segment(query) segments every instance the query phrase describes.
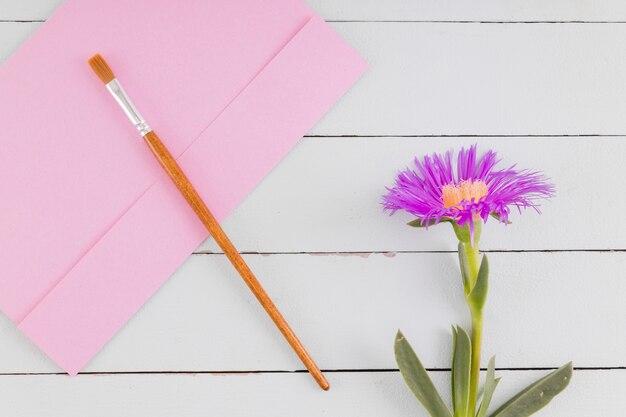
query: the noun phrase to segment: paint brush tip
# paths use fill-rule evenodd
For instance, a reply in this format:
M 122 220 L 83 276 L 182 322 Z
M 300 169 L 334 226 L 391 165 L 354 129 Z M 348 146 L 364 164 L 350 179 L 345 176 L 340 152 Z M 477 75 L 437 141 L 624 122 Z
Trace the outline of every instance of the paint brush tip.
M 116 77 L 104 58 L 99 54 L 95 54 L 87 61 L 96 75 L 101 79 L 104 84 L 108 84 Z

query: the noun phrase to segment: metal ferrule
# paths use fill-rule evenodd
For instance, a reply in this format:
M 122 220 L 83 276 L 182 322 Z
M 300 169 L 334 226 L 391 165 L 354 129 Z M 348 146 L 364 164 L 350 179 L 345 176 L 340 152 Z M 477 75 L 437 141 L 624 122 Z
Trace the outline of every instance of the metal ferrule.
M 114 79 L 105 85 L 131 121 L 143 137 L 152 131 L 152 130 L 141 115 L 132 102 L 117 79 Z

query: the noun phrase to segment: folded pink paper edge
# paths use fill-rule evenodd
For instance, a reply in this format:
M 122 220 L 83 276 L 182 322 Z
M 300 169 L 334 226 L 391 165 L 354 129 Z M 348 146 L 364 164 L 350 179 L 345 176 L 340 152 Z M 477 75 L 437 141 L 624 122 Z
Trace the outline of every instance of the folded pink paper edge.
M 20 329 L 71 375 L 78 373 L 109 340 L 158 289 L 208 234 L 177 192 L 165 177 L 152 186 L 146 193 L 19 325 Z M 305 26 L 227 108 L 222 114 L 178 160 L 210 206 L 212 198 L 229 199 L 229 209 L 214 213 L 221 221 L 314 124 L 366 69 L 367 64 L 320 18 L 315 16 Z M 271 125 L 277 130 L 276 148 L 264 156 L 250 155 L 246 157 L 249 164 L 259 161 L 254 174 L 238 173 L 241 181 L 247 181 L 246 187 L 240 187 L 235 195 L 224 194 L 217 185 L 221 174 L 215 170 L 219 161 L 208 160 L 207 150 L 217 141 L 223 146 L 228 146 L 228 140 L 239 140 L 247 134 L 246 139 Z M 255 114 L 262 113 L 260 106 L 270 98 L 281 105 L 279 113 L 267 115 L 276 118 L 269 121 L 256 119 Z M 295 105 L 308 105 L 306 116 L 294 124 L 285 122 Z M 235 125 L 229 130 L 229 115 L 235 113 L 234 121 L 246 113 L 251 123 Z M 302 103 L 298 100 L 315 96 L 314 103 Z M 277 79 L 283 79 L 283 86 L 273 86 Z M 102 265 L 107 265 L 107 271 L 102 271 Z M 315 71 L 311 72 L 311 65 L 316 65 Z M 317 83 L 310 84 L 315 75 Z M 286 67 L 290 73 L 282 74 Z
M 18 324 L 62 279 L 135 201 L 157 180 L 162 171 L 117 106 L 111 104 L 111 98 L 84 61 L 96 49 L 104 53 L 119 72 L 140 108 L 153 121 L 159 121 L 159 134 L 167 138 L 170 151 L 178 157 L 306 23 L 314 13 L 300 0 L 270 0 L 262 4 L 248 0 L 217 1 L 189 0 L 189 8 L 158 8 L 132 25 L 137 11 L 150 4 L 148 0 L 129 2 L 114 0 L 100 14 L 97 0 L 67 0 L 60 11 L 0 67 L 2 130 L 6 144 L 0 171 L 9 179 L 0 185 L 3 236 L 0 241 L 5 257 L 0 264 L 3 274 L 0 284 L 0 309 Z M 152 32 L 152 23 L 165 15 L 169 16 L 161 31 Z M 244 26 L 229 24 L 233 18 L 250 22 Z M 145 34 L 155 41 L 143 47 Z M 187 28 L 180 28 L 176 21 L 190 22 Z M 39 255 L 33 259 L 31 250 L 38 250 Z M 61 41 L 63 48 L 55 48 Z

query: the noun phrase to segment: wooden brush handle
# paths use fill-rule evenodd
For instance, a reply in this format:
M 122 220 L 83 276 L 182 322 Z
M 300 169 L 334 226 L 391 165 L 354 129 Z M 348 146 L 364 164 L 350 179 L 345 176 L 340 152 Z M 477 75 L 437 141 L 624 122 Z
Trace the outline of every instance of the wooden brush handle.
M 329 384 L 320 370 L 279 311 L 232 243 L 171 154 L 153 131 L 144 136 L 145 141 L 152 152 L 201 221 L 243 279 L 288 342 L 322 389 L 329 390 Z

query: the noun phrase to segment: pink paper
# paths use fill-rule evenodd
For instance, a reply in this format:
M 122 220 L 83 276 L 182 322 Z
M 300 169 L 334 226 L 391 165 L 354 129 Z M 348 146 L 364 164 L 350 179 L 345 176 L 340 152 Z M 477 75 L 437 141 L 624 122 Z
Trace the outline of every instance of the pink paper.
M 140 138 L 85 62 L 96 51 L 105 56 L 148 121 L 173 153 L 218 219 L 226 217 L 365 70 L 366 64 L 344 41 L 300 0 L 188 0 L 181 6 L 157 0 L 109 1 L 105 7 L 94 0 L 67 0 L 50 20 L 0 68 L 0 137 L 3 145 L 0 154 L 0 254 L 0 306 L 34 342 L 71 375 L 77 373 L 164 282 L 208 234 L 164 174 Z

